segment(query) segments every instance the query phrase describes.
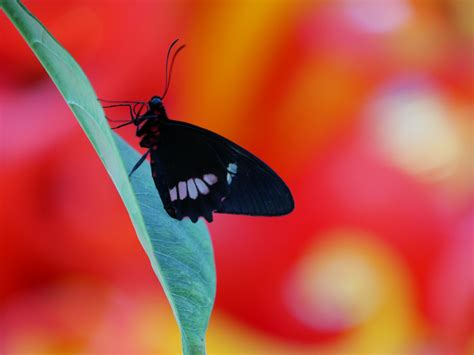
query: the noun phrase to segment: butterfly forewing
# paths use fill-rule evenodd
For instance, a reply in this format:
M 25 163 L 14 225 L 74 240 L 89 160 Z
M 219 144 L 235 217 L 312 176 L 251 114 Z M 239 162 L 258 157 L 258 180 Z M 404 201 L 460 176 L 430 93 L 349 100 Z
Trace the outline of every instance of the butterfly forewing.
M 179 219 L 187 216 L 194 222 L 201 216 L 212 222 L 212 212 L 253 215 L 272 216 L 287 214 L 293 210 L 294 204 L 290 191 L 278 175 L 264 163 L 249 152 L 225 138 L 207 130 L 182 122 L 169 120 L 161 126 L 159 143 L 151 152 L 151 161 L 153 177 L 165 208 L 171 217 Z

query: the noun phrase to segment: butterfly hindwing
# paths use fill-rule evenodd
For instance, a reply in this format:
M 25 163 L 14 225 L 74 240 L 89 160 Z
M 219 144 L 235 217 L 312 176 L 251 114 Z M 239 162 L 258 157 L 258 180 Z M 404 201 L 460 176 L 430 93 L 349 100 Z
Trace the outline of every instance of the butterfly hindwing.
M 156 149 L 152 149 L 151 156 L 152 175 L 166 210 L 171 217 L 179 219 L 189 217 L 194 223 L 201 215 L 207 220 L 212 222 L 212 212 L 222 207 L 222 201 L 229 193 L 228 185 L 226 184 L 224 171 L 217 162 L 217 158 L 215 151 L 203 141 L 186 131 L 177 130 L 172 126 L 164 123 L 160 130 L 159 140 Z
M 225 138 L 205 129 L 182 122 L 169 120 L 161 126 L 159 142 L 151 152 L 151 161 L 153 178 L 166 210 L 171 217 L 179 219 L 187 216 L 194 222 L 201 216 L 212 222 L 212 212 L 268 216 L 284 215 L 292 211 L 294 207 L 293 199 L 288 188 L 278 175 L 259 159 L 249 152 Z

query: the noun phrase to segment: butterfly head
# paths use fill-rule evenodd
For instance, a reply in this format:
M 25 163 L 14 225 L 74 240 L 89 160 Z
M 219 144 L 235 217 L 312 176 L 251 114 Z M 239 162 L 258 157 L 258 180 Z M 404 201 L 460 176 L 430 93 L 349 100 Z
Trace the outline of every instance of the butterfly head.
M 156 111 L 158 111 L 163 108 L 163 105 L 162 98 L 158 96 L 154 96 L 150 99 L 149 104 L 149 106 L 151 110 Z

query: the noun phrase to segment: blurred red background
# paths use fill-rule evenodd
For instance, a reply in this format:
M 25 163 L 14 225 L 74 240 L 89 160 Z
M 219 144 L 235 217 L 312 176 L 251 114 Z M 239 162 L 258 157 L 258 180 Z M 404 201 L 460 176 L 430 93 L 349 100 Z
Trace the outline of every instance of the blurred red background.
M 448 1 L 368 0 L 338 1 L 91 1 L 28 1 L 24 2 L 84 68 L 100 98 L 145 100 L 163 90 L 165 50 L 176 36 L 188 45 L 177 59 L 166 105 L 170 117 L 203 126 L 234 140 L 264 159 L 287 181 L 294 194 L 297 209 L 289 216 L 273 219 L 218 215 L 209 227 L 214 244 L 217 270 L 217 298 L 207 337 L 210 354 L 295 354 L 334 353 L 453 354 L 474 352 L 473 245 L 474 214 L 473 111 L 473 4 L 470 0 Z M 0 57 L 1 153 L 0 351 L 7 354 L 34 353 L 42 354 L 83 353 L 170 354 L 180 350 L 179 334 L 159 284 L 136 237 L 123 204 L 94 151 L 53 84 L 18 33 L 2 13 Z M 137 147 L 133 129 L 123 129 L 121 134 Z

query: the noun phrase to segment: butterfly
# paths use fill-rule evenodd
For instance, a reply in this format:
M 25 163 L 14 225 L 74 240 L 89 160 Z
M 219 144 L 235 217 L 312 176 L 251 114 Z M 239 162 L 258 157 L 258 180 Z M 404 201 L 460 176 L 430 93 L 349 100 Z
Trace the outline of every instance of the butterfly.
M 166 79 L 164 93 L 160 96 L 153 96 L 148 102 L 140 101 L 116 101 L 100 100 L 114 103 L 103 108 L 122 106 L 128 107 L 131 117 L 128 122 L 112 128 L 116 129 L 131 124 L 136 125 L 136 135 L 140 140 L 140 146 L 147 149 L 146 153 L 142 156 L 132 169 L 129 176 L 149 157 L 153 179 L 165 209 L 170 217 L 180 220 L 187 217 L 194 223 L 201 217 L 205 218 L 208 222 L 212 222 L 214 213 L 238 214 L 256 216 L 278 216 L 290 213 L 294 208 L 293 196 L 286 184 L 268 165 L 251 153 L 233 142 L 213 132 L 191 124 L 170 119 L 167 114 L 163 101 L 168 91 L 174 59 L 184 45 L 180 46 L 175 52 L 168 71 L 168 62 L 171 51 L 177 40 L 169 46 L 166 62 Z

